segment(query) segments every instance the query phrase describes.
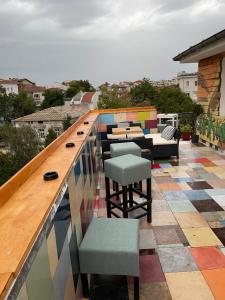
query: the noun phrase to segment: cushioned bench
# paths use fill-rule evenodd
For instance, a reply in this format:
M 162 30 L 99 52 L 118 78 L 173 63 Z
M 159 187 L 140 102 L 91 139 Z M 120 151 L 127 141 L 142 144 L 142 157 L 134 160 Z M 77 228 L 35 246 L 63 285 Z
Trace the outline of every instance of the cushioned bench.
M 161 138 L 161 133 L 152 134 L 148 134 L 144 136 L 147 138 L 151 138 L 153 141 L 153 145 L 152 154 L 153 158 L 158 158 L 165 157 L 176 156 L 178 160 L 179 158 L 179 143 L 180 137 L 181 135 L 179 130 L 177 129 L 176 128 L 172 138 L 173 139 L 168 140 L 162 137 Z

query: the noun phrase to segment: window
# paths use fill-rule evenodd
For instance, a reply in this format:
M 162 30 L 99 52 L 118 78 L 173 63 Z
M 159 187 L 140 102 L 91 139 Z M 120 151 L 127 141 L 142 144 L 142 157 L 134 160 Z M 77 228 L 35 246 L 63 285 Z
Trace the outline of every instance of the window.
M 42 124 L 44 122 L 42 121 L 38 121 L 39 124 Z
M 189 81 L 186 81 L 186 86 L 189 86 Z
M 195 81 L 195 86 L 199 85 L 198 84 L 198 81 Z
M 38 132 L 39 139 L 40 138 L 45 138 L 45 134 L 44 129 L 40 129 L 39 127 Z
M 187 96 L 190 96 L 190 93 L 186 93 Z
M 56 133 L 58 137 L 61 133 L 61 128 L 56 128 L 58 127 L 54 128 L 55 133 L 56 131 Z

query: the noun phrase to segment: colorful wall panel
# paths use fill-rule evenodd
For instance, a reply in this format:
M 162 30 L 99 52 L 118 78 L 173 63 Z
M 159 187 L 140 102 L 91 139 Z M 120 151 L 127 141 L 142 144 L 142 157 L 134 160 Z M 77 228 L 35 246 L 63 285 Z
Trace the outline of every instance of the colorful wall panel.
M 200 117 L 199 122 L 198 131 L 201 140 L 217 147 L 223 149 L 225 148 L 225 134 L 224 130 L 225 118 L 220 116 L 220 110 L 221 88 L 221 83 L 222 61 L 225 56 L 225 54 L 223 53 L 201 60 L 198 65 L 198 102 L 202 105 L 204 109 L 205 115 Z
M 222 65 L 221 63 L 224 56 L 223 54 L 220 54 L 201 60 L 198 65 L 198 89 L 197 93 L 198 97 L 198 102 L 202 104 L 206 113 L 211 114 L 215 116 L 219 116 L 220 95 L 221 77 Z
M 77 158 L 65 184 L 49 215 L 46 220 L 36 241 L 9 295 L 8 299 L 31 300 L 49 300 L 53 299 L 62 300 L 81 300 L 82 296 L 81 281 L 79 273 L 79 268 L 78 249 L 87 228 L 93 217 L 93 213 L 97 191 L 96 190 L 98 174 L 98 161 L 97 156 L 99 152 L 96 139 L 97 135 L 97 125 L 93 125 L 92 131 L 86 141 L 78 158 Z
M 144 133 L 155 133 L 157 130 L 157 111 L 152 109 L 148 111 L 142 111 L 132 112 L 134 111 L 128 112 L 119 112 L 111 113 L 107 114 L 107 113 L 101 115 L 99 119 L 99 122 L 98 131 L 103 134 L 106 132 L 107 125 L 113 124 L 117 124 L 123 122 L 137 122 L 141 123 Z

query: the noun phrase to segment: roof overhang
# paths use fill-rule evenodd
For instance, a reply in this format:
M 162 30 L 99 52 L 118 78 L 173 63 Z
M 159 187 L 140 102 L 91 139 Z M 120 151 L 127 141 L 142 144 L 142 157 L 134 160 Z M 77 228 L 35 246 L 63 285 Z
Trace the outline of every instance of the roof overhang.
M 182 63 L 194 63 L 198 62 L 203 59 L 206 58 L 225 52 L 225 30 L 222 31 L 212 36 L 193 46 L 183 52 L 179 54 L 175 57 L 172 59 L 175 61 L 179 61 Z

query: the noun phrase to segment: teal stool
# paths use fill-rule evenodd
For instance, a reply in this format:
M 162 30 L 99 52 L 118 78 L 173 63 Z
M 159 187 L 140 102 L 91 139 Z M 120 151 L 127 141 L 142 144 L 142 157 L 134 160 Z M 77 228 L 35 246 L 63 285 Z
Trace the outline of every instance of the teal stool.
M 89 297 L 89 292 L 87 274 L 114 275 L 125 275 L 134 277 L 134 300 L 139 300 L 139 221 L 132 219 L 112 219 L 102 218 L 96 219 L 95 217 L 90 224 L 79 249 L 80 269 L 81 277 L 82 279 L 83 293 L 85 297 Z
M 106 193 L 107 215 L 110 219 L 112 213 L 115 217 L 121 217 L 112 210 L 116 208 L 122 211 L 124 219 L 129 217 L 129 213 L 139 208 L 141 208 L 144 212 L 135 218 L 140 218 L 147 215 L 147 221 L 150 223 L 152 219 L 151 208 L 152 199 L 151 196 L 151 168 L 149 160 L 130 154 L 126 154 L 128 155 L 124 155 L 105 160 L 105 183 Z M 134 184 L 143 180 L 146 179 L 147 193 L 145 194 L 141 191 L 136 188 Z M 115 182 L 121 185 L 122 189 L 117 191 L 110 194 L 110 179 Z M 139 203 L 133 200 L 133 193 L 135 193 L 146 199 L 146 201 Z M 123 195 L 122 203 L 117 203 L 110 199 L 121 194 Z M 127 195 L 129 192 L 129 200 Z
M 128 154 L 131 154 L 142 157 L 141 156 L 141 149 L 136 143 L 132 142 L 127 142 L 123 143 L 114 143 L 110 145 L 110 147 L 111 157 L 115 157 Z
M 132 142 L 127 142 L 123 143 L 114 143 L 110 145 L 110 153 L 112 158 L 115 157 L 128 154 L 132 154 L 141 157 L 141 149 L 136 143 Z M 118 193 L 119 189 L 118 183 L 114 183 L 113 185 L 113 189 L 117 191 Z M 139 182 L 139 188 L 142 192 L 142 182 Z M 119 199 L 119 196 L 118 195 L 117 200 Z M 135 186 L 137 187 L 137 183 Z

